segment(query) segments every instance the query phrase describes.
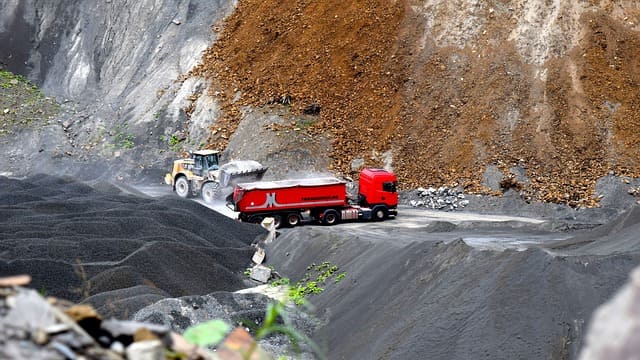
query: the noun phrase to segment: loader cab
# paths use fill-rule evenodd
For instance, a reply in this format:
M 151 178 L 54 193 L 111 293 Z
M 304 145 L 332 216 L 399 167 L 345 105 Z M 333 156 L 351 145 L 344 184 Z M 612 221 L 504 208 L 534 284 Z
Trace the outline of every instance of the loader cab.
M 398 202 L 397 183 L 397 179 L 394 173 L 381 169 L 363 169 L 360 175 L 359 186 L 359 201 L 363 206 L 384 205 L 390 208 L 395 208 Z
M 212 150 L 202 150 L 191 153 L 191 157 L 194 162 L 194 167 L 193 171 L 195 175 L 200 176 L 206 176 L 207 172 L 213 170 L 219 170 L 219 152 Z

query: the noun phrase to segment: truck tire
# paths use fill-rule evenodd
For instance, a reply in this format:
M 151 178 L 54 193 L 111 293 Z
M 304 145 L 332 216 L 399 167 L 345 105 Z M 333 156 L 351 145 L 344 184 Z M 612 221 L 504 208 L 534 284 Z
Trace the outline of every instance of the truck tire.
M 247 220 L 248 223 L 260 224 L 264 218 L 265 217 L 263 217 L 259 215 L 251 215 L 253 216 L 249 216 Z
M 206 203 L 212 203 L 219 197 L 220 193 L 220 186 L 217 182 L 211 181 L 206 183 L 205 183 L 202 188 L 201 194 L 203 199 Z
M 380 221 L 385 220 L 388 216 L 388 211 L 386 207 L 384 206 L 377 206 L 372 209 L 372 219 L 376 221 Z
M 272 215 L 272 216 L 274 220 L 274 227 L 275 229 L 279 229 L 282 225 L 282 217 L 283 216 L 275 214 L 277 215 Z
M 189 182 L 186 178 L 185 176 L 181 176 L 176 179 L 175 186 L 175 191 L 177 195 L 183 198 L 188 198 L 190 194 L 190 190 L 191 191 Z
M 340 217 L 337 211 L 333 209 L 327 209 L 329 210 L 325 210 L 323 214 L 322 221 L 324 225 L 334 225 L 340 222 Z
M 294 227 L 298 225 L 299 225 L 301 218 L 299 214 L 295 213 L 291 213 L 287 215 L 287 219 L 286 219 L 288 227 Z

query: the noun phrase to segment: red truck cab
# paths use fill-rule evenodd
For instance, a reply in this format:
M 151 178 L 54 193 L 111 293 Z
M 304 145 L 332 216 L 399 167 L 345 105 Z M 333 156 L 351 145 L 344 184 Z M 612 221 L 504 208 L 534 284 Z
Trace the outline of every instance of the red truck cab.
M 368 168 L 361 171 L 359 182 L 359 197 L 358 201 L 361 206 L 372 207 L 379 205 L 383 205 L 389 208 L 389 215 L 396 215 L 398 202 L 397 183 L 397 177 L 393 173 L 383 169 L 374 169 Z

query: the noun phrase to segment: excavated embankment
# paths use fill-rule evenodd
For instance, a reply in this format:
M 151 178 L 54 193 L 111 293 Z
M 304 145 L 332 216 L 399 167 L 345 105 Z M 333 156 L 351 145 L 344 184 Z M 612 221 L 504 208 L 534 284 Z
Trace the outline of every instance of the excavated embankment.
M 483 190 L 487 166 L 495 166 L 506 178 L 515 178 L 528 196 L 578 206 L 593 206 L 595 181 L 610 171 L 623 175 L 640 176 L 637 127 L 640 100 L 637 90 L 639 82 L 640 7 L 636 1 L 555 1 L 533 0 L 495 1 L 352 1 L 348 6 L 339 1 L 283 3 L 279 1 L 240 0 L 234 13 L 226 19 L 219 39 L 206 52 L 198 72 L 215 81 L 215 97 L 223 103 L 224 115 L 216 124 L 211 144 L 224 144 L 244 115 L 241 105 L 264 106 L 280 102 L 296 113 L 311 113 L 318 118 L 311 132 L 328 133 L 333 141 L 332 167 L 355 176 L 360 165 L 393 166 L 405 188 L 454 182 L 476 192 Z

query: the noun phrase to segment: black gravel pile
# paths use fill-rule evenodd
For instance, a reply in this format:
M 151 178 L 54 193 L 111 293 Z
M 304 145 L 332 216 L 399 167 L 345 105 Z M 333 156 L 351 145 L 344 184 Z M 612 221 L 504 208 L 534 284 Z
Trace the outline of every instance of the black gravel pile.
M 32 287 L 44 293 L 76 302 L 85 300 L 96 306 L 101 313 L 123 316 L 131 315 L 137 310 L 161 298 L 205 294 L 215 291 L 233 291 L 243 287 L 243 270 L 250 265 L 253 248 L 249 245 L 265 232 L 259 226 L 239 223 L 191 201 L 172 196 L 157 199 L 134 196 L 108 184 L 99 184 L 93 187 L 68 178 L 39 175 L 21 181 L 0 176 L 0 275 L 29 274 L 33 277 Z
M 636 211 L 631 211 L 607 228 L 602 228 L 598 238 L 584 247 L 590 247 L 604 241 L 617 251 L 600 255 L 577 247 L 571 255 L 556 256 L 540 249 L 494 251 L 473 249 L 461 240 L 450 242 L 417 241 L 404 246 L 391 237 L 386 241 L 369 240 L 364 237 L 331 234 L 327 235 L 311 227 L 301 227 L 285 233 L 267 248 L 269 261 L 281 274 L 296 281 L 305 274 L 309 264 L 327 261 L 337 265 L 346 275 L 340 283 L 326 285 L 325 291 L 311 298 L 319 316 L 327 325 L 316 334 L 315 340 L 331 351 L 331 358 L 344 359 L 575 359 L 583 343 L 585 331 L 594 310 L 612 296 L 628 277 L 629 272 L 640 263 L 638 228 L 640 217 Z

